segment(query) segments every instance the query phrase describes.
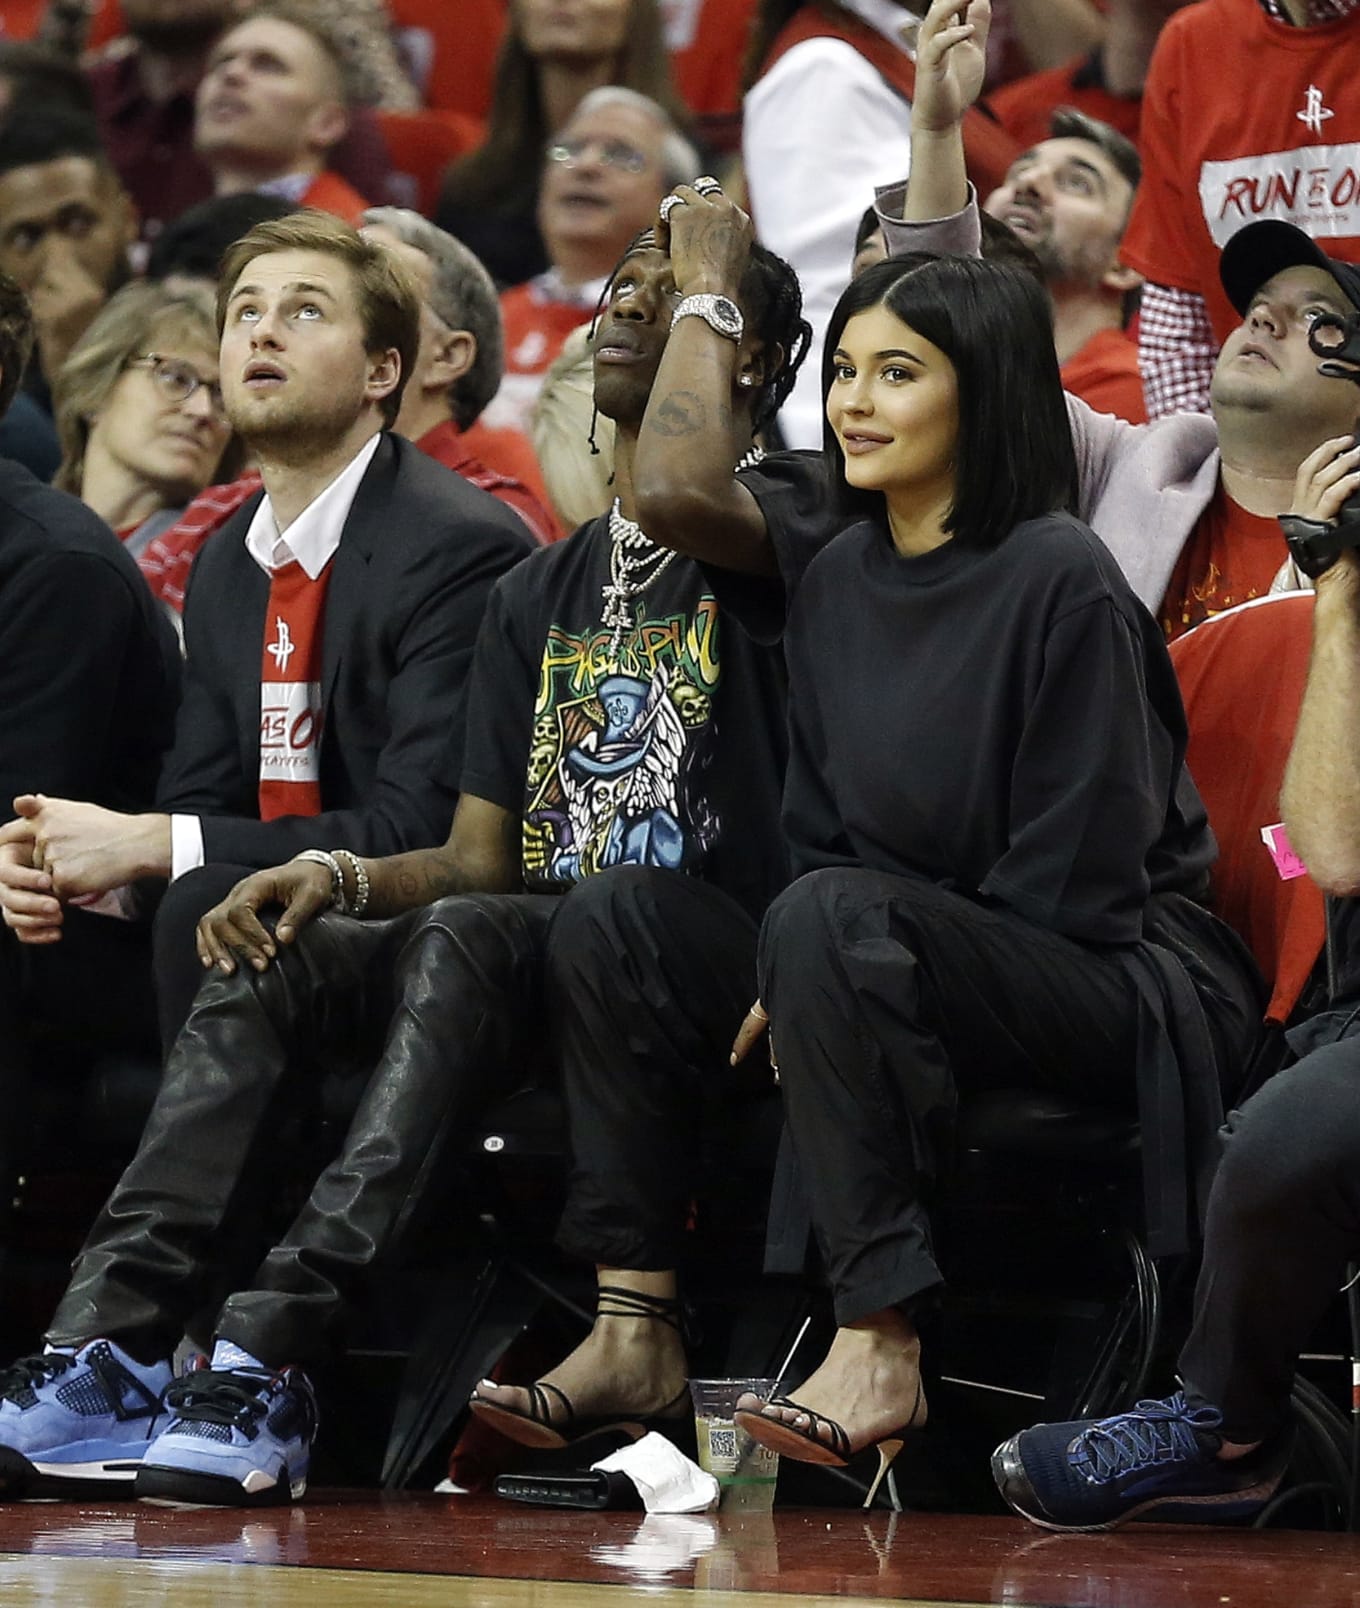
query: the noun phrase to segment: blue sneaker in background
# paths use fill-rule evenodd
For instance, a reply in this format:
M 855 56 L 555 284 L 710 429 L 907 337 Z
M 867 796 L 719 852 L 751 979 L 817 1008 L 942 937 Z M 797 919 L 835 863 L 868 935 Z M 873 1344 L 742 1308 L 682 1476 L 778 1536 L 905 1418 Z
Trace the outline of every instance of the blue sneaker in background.
M 0 1374 L 0 1498 L 75 1497 L 94 1494 L 131 1497 L 136 1471 L 149 1444 L 165 1421 L 161 1400 L 173 1377 L 169 1361 L 146 1366 L 136 1362 L 113 1342 L 97 1338 L 76 1351 L 52 1350 L 19 1360 Z
M 1288 1461 L 1290 1436 L 1283 1432 L 1237 1460 L 1219 1460 L 1221 1416 L 1214 1407 L 1191 1406 L 1182 1392 L 1162 1401 L 1141 1401 L 1127 1414 L 1104 1419 L 1032 1426 L 999 1446 L 992 1457 L 992 1474 L 1003 1497 L 1015 1511 L 1045 1529 L 1083 1531 L 1110 1530 L 1135 1517 L 1208 1521 L 1247 1517 L 1259 1510 L 1277 1489 Z
M 247 1506 L 288 1503 L 305 1493 L 310 1454 L 317 1427 L 317 1407 L 307 1375 L 295 1368 L 271 1369 L 237 1347 L 218 1340 L 210 1365 L 176 1381 L 165 1394 L 168 1422 L 149 1447 L 135 1478 L 136 1497 L 169 1504 Z

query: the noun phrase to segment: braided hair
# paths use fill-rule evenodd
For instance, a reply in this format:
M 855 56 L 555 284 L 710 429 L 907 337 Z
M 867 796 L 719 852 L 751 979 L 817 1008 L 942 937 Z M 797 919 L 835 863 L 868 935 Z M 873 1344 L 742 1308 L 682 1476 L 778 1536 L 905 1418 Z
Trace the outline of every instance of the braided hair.
M 771 369 L 767 358 L 766 375 L 754 397 L 752 412 L 752 435 L 758 435 L 774 418 L 792 390 L 797 373 L 811 348 L 812 330 L 802 315 L 802 290 L 792 266 L 760 244 L 753 241 L 738 293 L 750 332 L 759 338 L 767 354 L 780 353 L 778 367 Z M 649 226 L 634 237 L 609 275 L 596 306 L 589 337 L 593 346 L 597 324 L 624 264 L 639 251 L 659 248 L 655 230 Z M 589 439 L 592 453 L 599 453 L 594 439 L 597 415 L 593 412 Z
M 758 243 L 753 243 L 738 295 L 752 331 L 758 337 L 768 355 L 777 349 L 781 355 L 778 367 L 767 372 L 752 409 L 752 434 L 759 433 L 773 420 L 792 389 L 798 371 L 810 348 L 813 331 L 802 313 L 802 293 L 796 274 L 787 262 Z

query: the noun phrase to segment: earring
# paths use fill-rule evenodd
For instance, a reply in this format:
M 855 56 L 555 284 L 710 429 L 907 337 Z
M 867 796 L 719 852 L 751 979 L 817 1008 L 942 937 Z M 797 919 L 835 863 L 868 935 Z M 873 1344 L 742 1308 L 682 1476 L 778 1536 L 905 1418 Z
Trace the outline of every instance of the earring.
M 738 376 L 738 384 L 745 389 L 754 386 L 755 382 L 754 376 L 748 373 L 744 373 Z

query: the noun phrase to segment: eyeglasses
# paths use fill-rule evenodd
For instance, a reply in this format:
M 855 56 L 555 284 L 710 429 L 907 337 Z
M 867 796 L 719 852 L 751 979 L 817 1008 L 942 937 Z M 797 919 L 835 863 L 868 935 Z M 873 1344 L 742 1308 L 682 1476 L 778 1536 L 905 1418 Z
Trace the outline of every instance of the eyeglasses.
M 182 404 L 195 395 L 200 388 L 205 389 L 214 412 L 220 419 L 226 416 L 222 389 L 217 382 L 205 380 L 187 362 L 153 353 L 149 353 L 141 357 L 128 361 L 127 368 L 150 368 L 154 381 L 169 400 Z
M 642 173 L 649 164 L 645 154 L 626 142 L 614 139 L 586 138 L 560 141 L 547 147 L 546 156 L 550 162 L 572 169 L 581 165 L 585 153 L 593 148 L 597 154 L 597 159 L 604 164 L 632 174 Z

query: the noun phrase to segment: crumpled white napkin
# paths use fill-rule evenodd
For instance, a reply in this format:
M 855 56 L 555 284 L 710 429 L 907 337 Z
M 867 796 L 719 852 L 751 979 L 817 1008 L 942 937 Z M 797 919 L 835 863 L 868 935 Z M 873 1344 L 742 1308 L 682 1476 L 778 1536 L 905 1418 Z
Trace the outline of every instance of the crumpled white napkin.
M 717 1508 L 720 1492 L 718 1481 L 679 1451 L 670 1440 L 656 1432 L 649 1432 L 638 1440 L 590 1466 L 594 1469 L 623 1472 L 633 1480 L 648 1513 L 690 1513 L 710 1511 Z

